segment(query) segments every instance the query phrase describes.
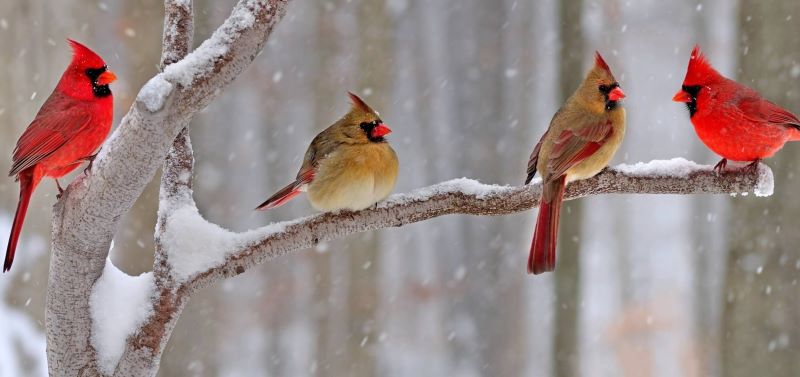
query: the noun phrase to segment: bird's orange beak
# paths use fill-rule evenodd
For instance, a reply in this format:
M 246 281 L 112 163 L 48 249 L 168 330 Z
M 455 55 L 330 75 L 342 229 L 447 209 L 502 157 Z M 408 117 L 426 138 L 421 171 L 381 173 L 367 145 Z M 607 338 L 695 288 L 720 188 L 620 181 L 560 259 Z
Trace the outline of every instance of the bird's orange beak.
M 97 80 L 97 84 L 102 85 L 107 85 L 113 82 L 117 79 L 117 77 L 111 70 L 107 70 L 101 74 L 98 78 Z
M 626 97 L 625 93 L 624 93 L 620 87 L 615 87 L 608 95 L 608 99 L 611 101 L 617 101 Z
M 692 102 L 692 98 L 690 94 L 682 90 L 680 90 L 673 96 L 672 101 L 686 103 Z
M 391 129 L 384 124 L 380 122 L 372 131 L 372 137 L 382 137 L 392 132 Z

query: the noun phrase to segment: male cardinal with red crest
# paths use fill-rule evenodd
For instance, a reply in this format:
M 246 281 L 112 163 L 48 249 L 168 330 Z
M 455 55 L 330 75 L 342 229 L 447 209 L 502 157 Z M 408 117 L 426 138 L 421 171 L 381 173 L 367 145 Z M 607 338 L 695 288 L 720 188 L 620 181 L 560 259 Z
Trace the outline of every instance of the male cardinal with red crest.
M 673 101 L 685 103 L 697 134 L 706 146 L 723 158 L 714 168 L 720 173 L 724 171 L 728 160 L 752 162 L 747 167 L 754 170 L 761 159 L 771 157 L 788 141 L 800 141 L 800 121 L 794 114 L 763 98 L 753 89 L 725 77 L 715 70 L 696 45 L 691 53 L 687 71 L 681 90 L 674 95 Z
M 556 259 L 556 244 L 560 211 L 566 184 L 571 181 L 589 178 L 600 172 L 609 162 L 621 144 L 625 133 L 625 110 L 619 103 L 625 96 L 610 69 L 599 53 L 596 53 L 594 66 L 576 91 L 556 113 L 551 121 L 548 129 L 534 149 L 528 163 L 526 184 L 530 182 L 538 170 L 542 178 L 543 188 L 537 221 L 528 262 L 528 273 L 538 274 L 554 270 Z
M 303 162 L 296 176 L 296 180 L 277 192 L 255 209 L 262 210 L 278 207 L 305 191 L 312 206 L 318 210 L 331 211 L 343 209 L 352 210 L 360 210 L 369 207 L 390 194 L 394 187 L 398 173 L 398 160 L 396 154 L 384 137 L 392 131 L 383 122 L 378 114 L 359 97 L 352 93 L 348 93 L 352 104 L 350 111 L 332 125 L 318 134 L 312 141 L 306 152 Z
M 4 272 L 11 268 L 17 244 L 32 193 L 44 176 L 55 178 L 60 195 L 63 191 L 57 179 L 64 176 L 79 167 L 82 162 L 92 160 L 111 129 L 113 117 L 113 97 L 108 85 L 116 79 L 115 74 L 109 70 L 101 57 L 85 46 L 73 40 L 68 40 L 73 52 L 72 60 L 52 93 L 42 106 L 34 119 L 19 139 L 13 154 L 12 165 L 8 176 L 15 176 L 20 183 L 20 196 L 9 239 L 3 267 Z

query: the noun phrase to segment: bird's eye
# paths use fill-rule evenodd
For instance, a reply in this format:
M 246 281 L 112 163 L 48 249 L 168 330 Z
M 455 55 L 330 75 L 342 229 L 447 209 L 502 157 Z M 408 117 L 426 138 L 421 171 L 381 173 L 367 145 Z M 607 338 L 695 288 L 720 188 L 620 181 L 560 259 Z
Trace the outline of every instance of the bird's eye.
M 602 84 L 598 86 L 598 90 L 603 93 L 607 93 L 610 92 L 610 88 L 609 86 L 605 84 Z

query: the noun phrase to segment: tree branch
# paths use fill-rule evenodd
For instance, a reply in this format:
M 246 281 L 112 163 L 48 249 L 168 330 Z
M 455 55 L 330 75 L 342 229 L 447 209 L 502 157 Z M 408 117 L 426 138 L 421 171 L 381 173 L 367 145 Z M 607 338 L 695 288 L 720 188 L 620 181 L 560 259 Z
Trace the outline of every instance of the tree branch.
M 175 273 L 181 269 L 172 265 L 176 281 L 185 281 L 182 287 L 187 293 L 225 278 L 243 273 L 251 267 L 287 253 L 311 247 L 322 241 L 334 240 L 355 233 L 390 227 L 398 227 L 448 214 L 493 215 L 505 215 L 538 207 L 542 186 L 538 179 L 528 186 L 507 186 L 485 185 L 469 179 L 458 179 L 420 189 L 408 194 L 395 194 L 371 209 L 355 212 L 322 213 L 297 220 L 274 224 L 257 230 L 238 234 L 229 233 L 230 240 L 220 244 L 233 246 L 216 250 L 220 263 L 201 271 Z M 708 166 L 703 166 L 681 159 L 629 166 L 623 165 L 605 170 L 593 178 L 572 183 L 566 189 L 565 200 L 600 194 L 746 194 L 750 192 L 763 196 L 772 194 L 772 171 L 765 165 L 759 165 L 758 171 L 738 171 L 718 175 Z M 169 256 L 173 259 L 183 253 L 203 256 L 203 252 L 190 248 L 198 244 L 184 239 L 195 235 L 186 232 L 186 223 L 195 223 L 200 228 L 207 226 L 193 207 L 175 210 L 172 218 L 167 220 L 166 238 L 171 238 Z M 170 227 L 175 221 L 185 223 L 176 235 Z

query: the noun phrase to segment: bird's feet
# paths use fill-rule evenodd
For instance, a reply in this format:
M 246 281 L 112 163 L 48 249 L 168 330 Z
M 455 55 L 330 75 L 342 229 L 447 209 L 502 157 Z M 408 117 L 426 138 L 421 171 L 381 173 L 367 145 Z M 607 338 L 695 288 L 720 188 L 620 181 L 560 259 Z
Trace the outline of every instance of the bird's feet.
M 759 163 L 760 165 L 761 159 L 757 159 L 746 165 L 742 170 L 745 172 L 749 173 L 753 173 L 757 172 L 758 168 Z
M 727 166 L 727 159 L 723 158 L 714 166 L 713 170 L 718 174 L 722 174 Z
M 61 198 L 65 190 L 61 187 L 59 182 L 58 179 L 55 179 L 56 185 L 57 183 L 57 188 L 59 192 L 56 196 L 57 200 Z
M 92 155 L 88 156 L 82 159 L 89 162 L 88 166 L 84 169 L 84 175 L 89 175 L 93 166 L 93 162 L 99 153 L 99 149 L 98 152 Z

